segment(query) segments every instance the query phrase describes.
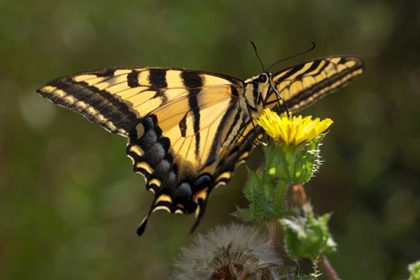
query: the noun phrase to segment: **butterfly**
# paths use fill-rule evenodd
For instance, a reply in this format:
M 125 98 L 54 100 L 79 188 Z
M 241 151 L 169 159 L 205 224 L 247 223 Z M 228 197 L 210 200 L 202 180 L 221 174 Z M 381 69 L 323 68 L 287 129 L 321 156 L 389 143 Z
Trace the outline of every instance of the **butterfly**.
M 310 60 L 286 68 L 274 74 L 263 72 L 244 81 L 227 75 L 187 69 L 150 67 L 146 68 L 111 68 L 68 75 L 51 81 L 36 91 L 42 96 L 56 104 L 67 108 L 82 115 L 90 121 L 97 123 L 110 132 L 128 138 L 126 153 L 132 161 L 134 171 L 143 175 L 146 182 L 146 189 L 155 195 L 150 210 L 137 229 L 137 234 L 141 235 L 144 231 L 150 216 L 156 210 L 166 210 L 171 213 L 196 214 L 196 221 L 192 230 L 196 228 L 205 213 L 207 202 L 213 189 L 229 182 L 236 167 L 247 159 L 256 142 L 263 137 L 264 131 L 252 121 L 266 108 L 270 108 L 280 113 L 285 110 L 284 102 L 290 112 L 296 112 L 312 104 L 323 97 L 343 87 L 363 72 L 363 61 L 356 56 L 339 55 Z

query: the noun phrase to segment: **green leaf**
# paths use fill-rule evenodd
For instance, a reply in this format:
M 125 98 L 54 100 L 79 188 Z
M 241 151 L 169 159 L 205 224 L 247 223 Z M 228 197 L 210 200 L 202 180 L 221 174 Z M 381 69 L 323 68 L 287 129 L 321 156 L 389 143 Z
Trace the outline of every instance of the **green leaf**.
M 317 255 L 332 252 L 336 250 L 336 244 L 333 240 L 329 232 L 327 225 L 330 215 L 326 214 L 316 219 L 311 212 L 304 217 L 289 219 L 282 219 L 281 223 L 285 232 L 285 241 L 286 247 L 290 255 L 296 259 L 307 258 L 314 260 Z
M 410 276 L 409 280 L 420 280 L 420 261 L 418 261 L 414 263 L 409 265 L 408 267 L 409 273 L 410 271 Z

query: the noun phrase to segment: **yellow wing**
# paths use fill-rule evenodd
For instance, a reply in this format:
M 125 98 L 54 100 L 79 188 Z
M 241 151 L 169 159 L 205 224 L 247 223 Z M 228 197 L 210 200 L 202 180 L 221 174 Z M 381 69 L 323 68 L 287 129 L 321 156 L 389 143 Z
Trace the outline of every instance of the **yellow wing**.
M 364 68 L 363 61 L 358 57 L 346 55 L 333 56 L 315 59 L 300 63 L 282 70 L 274 74 L 272 80 L 273 85 L 286 102 L 288 109 L 293 112 L 299 111 L 311 105 L 320 99 L 331 93 L 345 86 L 352 80 L 363 72 Z M 266 106 L 274 107 L 279 104 L 283 104 L 275 93 L 271 92 L 266 101 Z
M 231 86 L 235 88 L 241 88 L 242 81 L 222 75 L 186 69 L 166 68 L 111 68 L 79 73 L 62 77 L 52 81 L 37 91 L 44 97 L 48 98 L 54 103 L 72 110 L 81 114 L 91 121 L 98 123 L 110 132 L 120 134 L 127 137 L 129 132 L 140 118 L 152 112 L 158 108 L 175 100 L 186 98 L 189 93 L 184 84 L 194 73 L 199 86 L 190 89 L 199 90 L 219 85 Z

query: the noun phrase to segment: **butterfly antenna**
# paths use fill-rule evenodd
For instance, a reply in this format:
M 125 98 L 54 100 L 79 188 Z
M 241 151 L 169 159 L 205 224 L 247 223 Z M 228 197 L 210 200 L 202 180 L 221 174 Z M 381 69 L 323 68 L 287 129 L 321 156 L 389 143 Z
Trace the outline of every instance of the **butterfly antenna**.
M 279 63 L 287 60 L 304 54 L 311 51 L 316 48 L 316 44 L 315 42 L 311 40 L 312 46 L 308 49 L 302 52 L 288 57 L 280 60 L 274 63 L 267 68 L 267 73 L 269 70 L 269 69 Z M 283 103 L 283 105 L 288 116 L 290 116 L 290 113 L 288 109 L 287 103 L 277 90 L 271 83 L 270 85 L 271 87 L 275 93 L 278 97 L 278 102 L 280 99 Z M 279 108 L 281 108 L 281 105 L 279 101 Z
M 266 72 L 264 68 L 264 66 L 262 60 L 261 60 L 256 47 L 255 43 L 252 41 L 251 42 L 251 43 L 254 49 L 254 51 L 262 67 L 262 72 Z
M 308 49 L 302 52 L 288 57 L 280 60 L 274 63 L 267 68 L 267 71 L 275 65 L 279 63 L 295 57 L 302 55 L 311 51 L 315 49 L 316 45 L 316 43 L 315 42 L 311 40 L 312 46 Z M 255 49 L 255 46 L 254 47 Z

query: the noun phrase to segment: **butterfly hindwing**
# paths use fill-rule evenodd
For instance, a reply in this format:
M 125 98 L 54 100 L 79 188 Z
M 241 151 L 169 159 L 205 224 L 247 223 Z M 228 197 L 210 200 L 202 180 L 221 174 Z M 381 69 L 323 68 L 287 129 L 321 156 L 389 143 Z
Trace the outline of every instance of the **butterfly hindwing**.
M 262 128 L 255 125 L 252 120 L 266 107 L 273 108 L 282 113 L 285 108 L 282 99 L 285 101 L 290 111 L 296 112 L 308 106 L 324 96 L 344 86 L 363 71 L 363 62 L 358 58 L 350 56 L 334 56 L 307 61 L 287 68 L 272 75 L 264 73 L 244 81 L 220 74 L 185 69 L 169 68 L 115 68 L 84 72 L 59 78 L 50 82 L 37 91 L 44 97 L 59 105 L 75 111 L 93 122 L 97 122 L 110 132 L 119 134 L 128 138 L 126 150 L 128 156 L 132 159 L 134 171 L 143 175 L 146 182 L 146 189 L 154 194 L 154 199 L 148 215 L 144 218 L 137 231 L 141 236 L 152 212 L 163 209 L 173 213 L 189 214 L 195 212 L 197 217 L 193 230 L 204 214 L 209 196 L 214 188 L 229 181 L 237 165 L 246 160 L 255 144 L 264 134 Z
M 234 122 L 234 117 L 244 115 L 237 101 L 239 92 L 242 86 L 228 83 L 208 85 L 205 81 L 215 79 L 213 77 L 193 72 L 184 73 L 185 89 L 189 93 L 183 98 L 176 98 L 141 119 L 134 129 L 130 132 L 127 150 L 128 156 L 132 158 L 135 171 L 144 175 L 147 182 L 146 188 L 155 194 L 155 198 L 148 216 L 155 210 L 164 209 L 172 213 L 188 214 L 194 212 L 200 217 L 204 211 L 208 197 L 210 193 L 219 180 L 215 175 L 220 162 L 225 157 L 221 154 L 228 152 L 235 146 L 236 142 L 224 140 L 229 138 L 230 130 L 242 123 Z M 138 231 L 140 235 L 143 231 L 148 219 L 144 219 Z

